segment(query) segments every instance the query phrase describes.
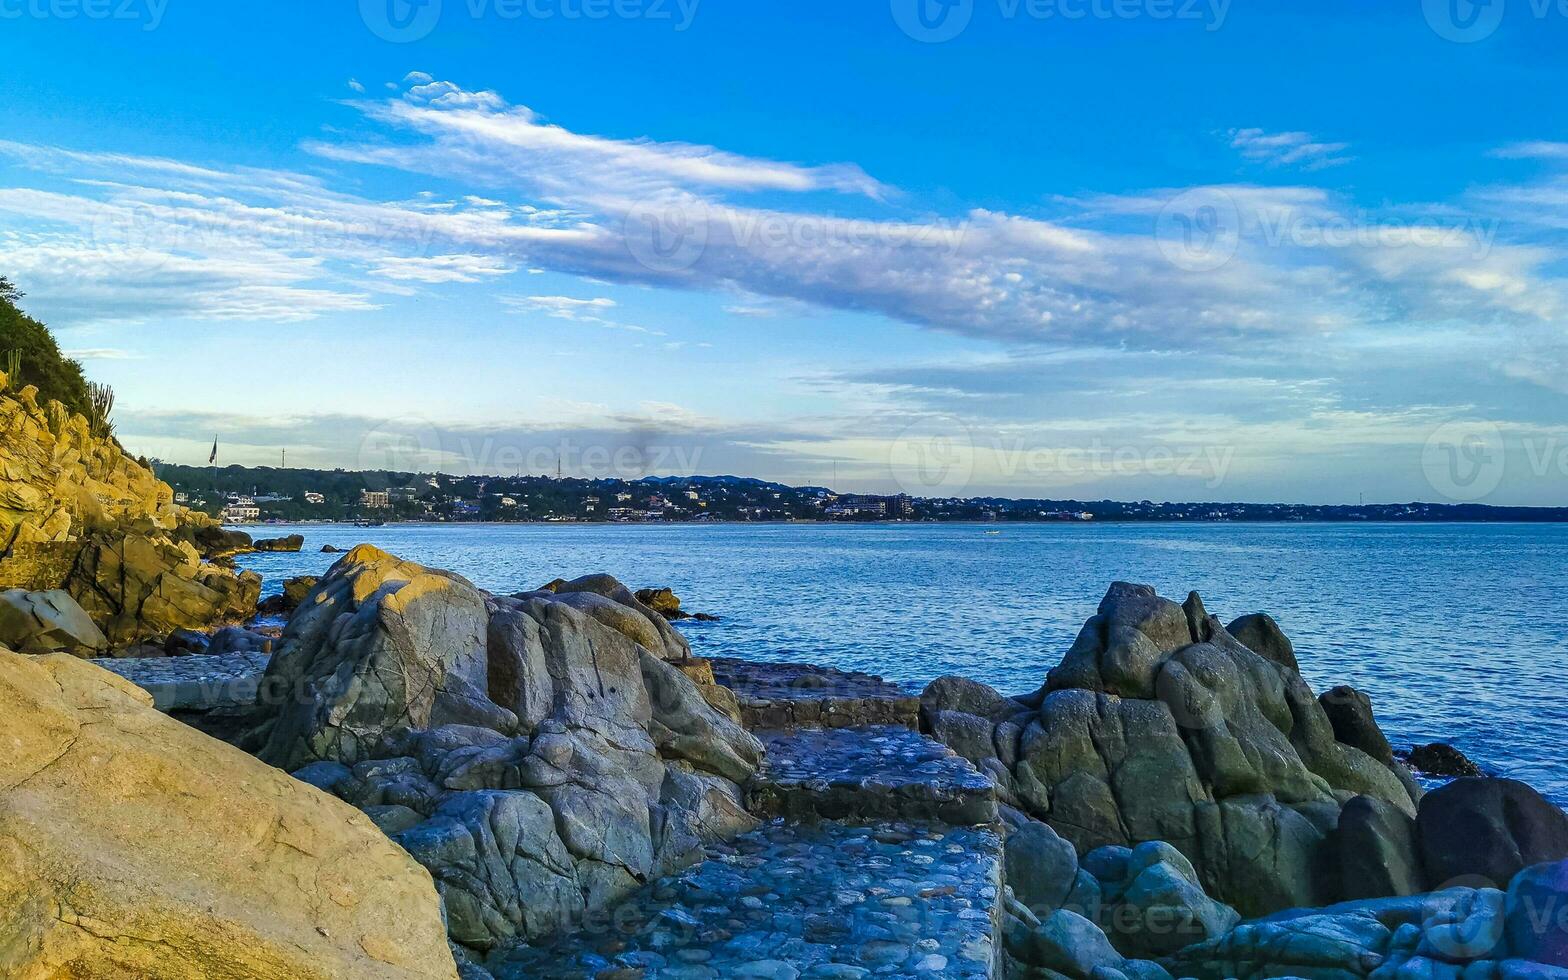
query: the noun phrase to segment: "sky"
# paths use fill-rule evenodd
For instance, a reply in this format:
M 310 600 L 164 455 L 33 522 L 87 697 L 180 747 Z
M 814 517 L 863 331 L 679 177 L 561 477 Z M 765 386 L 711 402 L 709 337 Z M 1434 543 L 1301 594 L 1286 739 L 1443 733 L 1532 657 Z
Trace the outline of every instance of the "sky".
M 252 6 L 171 0 L 0 0 L 0 268 L 92 377 L 115 387 L 121 441 L 147 457 L 203 464 L 216 436 L 221 462 L 372 468 L 624 477 L 731 473 L 860 492 L 1324 503 L 1431 501 L 1568 506 L 1568 114 L 1568 0 L 1321 0 L 878 0 L 773 4 L 730 0 L 357 0 Z

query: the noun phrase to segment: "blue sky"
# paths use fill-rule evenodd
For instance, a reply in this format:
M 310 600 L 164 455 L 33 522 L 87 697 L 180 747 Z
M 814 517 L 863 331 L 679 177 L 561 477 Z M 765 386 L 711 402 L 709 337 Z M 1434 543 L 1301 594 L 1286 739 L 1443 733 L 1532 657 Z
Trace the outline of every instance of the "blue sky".
M 735 472 L 851 490 L 1203 500 L 1564 502 L 1568 447 L 1563 239 L 1568 223 L 1568 138 L 1560 109 L 1568 10 L 1543 0 L 1288 4 L 1250 0 L 917 0 L 778 5 L 700 0 L 406 0 L 271 5 L 265 14 L 179 0 L 0 0 L 0 267 L 93 375 L 116 386 L 121 437 L 146 455 L 200 462 L 216 432 L 226 462 L 367 466 L 506 472 L 564 469 L 583 475 Z

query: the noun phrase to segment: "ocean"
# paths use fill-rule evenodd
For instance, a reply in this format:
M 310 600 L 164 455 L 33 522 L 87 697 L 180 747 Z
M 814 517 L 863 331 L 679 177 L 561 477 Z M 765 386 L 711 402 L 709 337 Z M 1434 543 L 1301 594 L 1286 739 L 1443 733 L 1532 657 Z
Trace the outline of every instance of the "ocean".
M 554 578 L 608 571 L 633 588 L 670 586 L 689 610 L 719 615 L 719 623 L 681 623 L 697 655 L 800 660 L 879 674 L 917 689 L 944 673 L 966 675 L 1013 694 L 1037 689 L 1114 579 L 1149 584 L 1178 602 L 1194 589 L 1223 621 L 1257 610 L 1272 614 L 1293 642 L 1304 673 L 1316 692 L 1347 683 L 1370 694 L 1379 722 L 1397 748 L 1428 741 L 1450 741 L 1489 771 L 1526 780 L 1561 805 L 1568 805 L 1568 533 L 1566 525 L 1459 524 L 1198 524 L 389 525 L 377 528 L 331 525 L 246 527 L 257 538 L 301 532 L 306 542 L 301 554 L 246 554 L 238 562 L 264 575 L 264 593 L 277 592 L 286 576 L 323 573 L 337 557 L 318 549 L 369 542 L 404 558 L 459 572 L 484 589 L 508 592 L 534 588 Z

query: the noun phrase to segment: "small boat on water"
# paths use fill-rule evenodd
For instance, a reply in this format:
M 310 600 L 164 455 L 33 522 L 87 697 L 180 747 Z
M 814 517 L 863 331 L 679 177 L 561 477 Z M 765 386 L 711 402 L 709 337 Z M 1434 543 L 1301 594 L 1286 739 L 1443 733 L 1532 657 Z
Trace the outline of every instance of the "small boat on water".
M 999 530 L 986 530 L 983 534 L 990 535 L 1000 535 L 1002 532 Z
M 355 521 L 355 526 L 358 527 L 368 528 L 373 527 L 381 527 L 385 525 L 385 521 L 377 520 L 373 521 L 364 519 Z

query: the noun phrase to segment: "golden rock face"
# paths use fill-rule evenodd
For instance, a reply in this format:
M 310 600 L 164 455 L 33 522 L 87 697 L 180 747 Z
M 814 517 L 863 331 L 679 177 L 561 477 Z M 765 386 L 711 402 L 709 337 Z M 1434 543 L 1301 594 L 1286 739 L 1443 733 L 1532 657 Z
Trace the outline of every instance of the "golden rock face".
M 456 974 L 431 877 L 359 811 L 157 711 L 146 693 L 100 668 L 68 656 L 28 657 L 0 648 L 0 801 L 0 975 L 18 978 L 102 977 L 453 978 Z
M 0 394 L 0 534 L 19 543 L 64 541 L 81 534 L 86 526 L 101 522 L 114 523 L 143 518 L 168 531 L 177 527 L 184 514 L 173 505 L 172 490 L 124 452 L 112 439 L 94 438 L 84 417 L 63 412 L 56 404 L 44 409 L 37 406 L 33 388 L 25 388 L 14 397 Z
M 66 412 L 57 402 L 40 408 L 33 387 L 0 394 L 0 587 L 36 591 L 64 588 L 84 607 L 115 646 L 123 646 L 182 627 L 205 627 L 252 616 L 260 582 L 204 563 L 186 538 L 192 529 L 214 526 L 211 517 L 174 505 L 172 489 L 121 449 L 114 439 L 93 436 L 86 418 Z

